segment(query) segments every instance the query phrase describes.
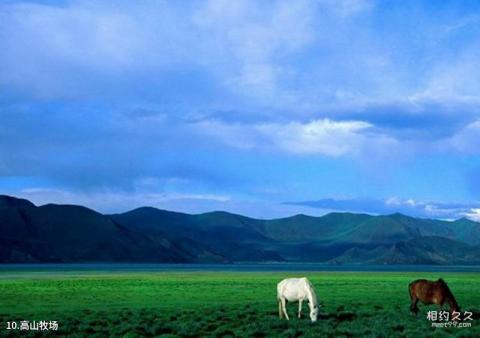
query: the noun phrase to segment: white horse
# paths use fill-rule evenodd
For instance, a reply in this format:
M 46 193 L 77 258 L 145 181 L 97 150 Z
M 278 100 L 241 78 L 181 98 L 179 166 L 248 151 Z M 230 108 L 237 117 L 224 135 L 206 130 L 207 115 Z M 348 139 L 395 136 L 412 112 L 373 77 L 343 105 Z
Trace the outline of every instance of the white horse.
M 298 318 L 301 318 L 302 303 L 304 300 L 308 300 L 310 311 L 310 318 L 312 322 L 316 322 L 318 315 L 319 307 L 316 294 L 312 285 L 307 278 L 303 277 L 304 278 L 288 278 L 283 280 L 277 284 L 277 297 L 279 309 L 279 317 L 283 319 L 283 314 L 289 321 L 289 317 L 286 310 L 286 304 L 288 300 L 290 302 L 299 301 Z

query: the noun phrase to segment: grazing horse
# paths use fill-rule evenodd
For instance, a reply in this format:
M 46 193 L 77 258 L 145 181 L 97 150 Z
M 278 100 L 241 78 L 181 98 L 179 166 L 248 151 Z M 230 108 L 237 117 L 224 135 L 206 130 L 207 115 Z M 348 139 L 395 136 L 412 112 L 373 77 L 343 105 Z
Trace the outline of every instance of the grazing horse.
M 286 303 L 299 301 L 298 318 L 301 318 L 302 303 L 304 300 L 308 300 L 310 311 L 310 318 L 313 323 L 317 320 L 318 312 L 318 307 L 319 307 L 316 295 L 313 287 L 309 280 L 305 278 L 288 278 L 283 280 L 277 284 L 277 296 L 279 311 L 279 317 L 283 319 L 283 314 L 289 321 L 289 317 L 286 310 Z
M 430 281 L 423 279 L 415 280 L 409 284 L 409 290 L 411 301 L 410 312 L 416 316 L 419 310 L 418 309 L 417 304 L 419 300 L 424 304 L 428 305 L 433 304 L 437 304 L 441 310 L 446 302 L 450 308 L 450 312 L 459 312 L 460 309 L 456 300 L 445 281 L 441 278 L 436 281 Z

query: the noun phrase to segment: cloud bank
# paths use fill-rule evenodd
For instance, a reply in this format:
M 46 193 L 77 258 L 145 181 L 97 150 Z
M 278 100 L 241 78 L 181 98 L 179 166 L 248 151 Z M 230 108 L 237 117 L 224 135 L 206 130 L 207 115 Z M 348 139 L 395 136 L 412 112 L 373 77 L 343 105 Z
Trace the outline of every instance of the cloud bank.
M 396 195 L 403 201 L 454 201 L 466 205 L 463 211 L 470 218 L 480 196 L 476 188 L 480 180 L 480 51 L 479 4 L 426 1 L 410 1 L 388 4 L 368 0 L 318 1 L 181 1 L 70 1 L 11 1 L 0 3 L 0 189 L 16 194 L 26 191 L 62 191 L 55 200 L 88 202 L 87 195 L 101 207 L 97 194 L 118 194 L 118 210 L 128 194 L 160 196 L 228 196 L 230 202 L 243 201 L 273 206 L 286 201 L 318 200 L 323 197 L 370 196 L 372 205 Z M 222 201 L 207 199 L 215 209 Z M 428 203 L 409 212 L 427 209 Z M 188 210 L 192 197 L 182 206 Z

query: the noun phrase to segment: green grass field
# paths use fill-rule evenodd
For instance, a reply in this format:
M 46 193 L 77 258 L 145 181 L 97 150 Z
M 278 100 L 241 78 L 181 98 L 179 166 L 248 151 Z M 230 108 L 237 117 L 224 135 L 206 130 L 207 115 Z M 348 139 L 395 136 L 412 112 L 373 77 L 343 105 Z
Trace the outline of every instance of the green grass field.
M 409 281 L 419 278 L 445 278 L 463 310 L 478 310 L 480 303 L 480 274 L 470 273 L 316 272 L 301 273 L 231 272 L 151 272 L 147 273 L 129 272 L 64 273 L 26 272 L 0 272 L 0 336 L 36 336 L 40 332 L 6 330 L 6 321 L 37 320 L 55 320 L 59 322 L 58 335 L 74 337 L 93 336 L 105 337 L 112 336 L 136 337 L 141 336 L 225 337 L 229 336 L 274 337 L 382 336 L 433 337 L 453 336 L 480 337 L 480 326 L 477 318 L 470 328 L 432 328 L 426 317 L 427 309 L 438 310 L 434 306 L 428 307 L 420 306 L 421 311 L 417 319 L 409 316 L 409 299 L 407 287 Z M 303 319 L 296 319 L 297 304 L 289 304 L 290 321 L 279 320 L 276 299 L 276 283 L 284 277 L 308 276 L 315 287 L 322 307 L 319 322 L 312 324 L 308 318 L 308 309 L 305 303 Z

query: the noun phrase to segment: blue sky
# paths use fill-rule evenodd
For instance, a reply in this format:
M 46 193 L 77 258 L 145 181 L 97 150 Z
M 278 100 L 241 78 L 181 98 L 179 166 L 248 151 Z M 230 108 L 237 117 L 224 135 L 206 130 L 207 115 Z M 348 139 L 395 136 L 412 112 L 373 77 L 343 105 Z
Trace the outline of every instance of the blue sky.
M 82 204 L 104 212 L 117 212 L 144 205 L 189 212 L 201 212 L 221 209 L 257 217 L 271 218 L 301 213 L 320 215 L 333 210 L 376 213 L 404 212 L 416 216 L 450 219 L 462 217 L 480 218 L 480 3 L 473 1 L 236 1 L 3 1 L 0 5 L 0 192 L 28 198 L 38 204 L 51 202 Z

